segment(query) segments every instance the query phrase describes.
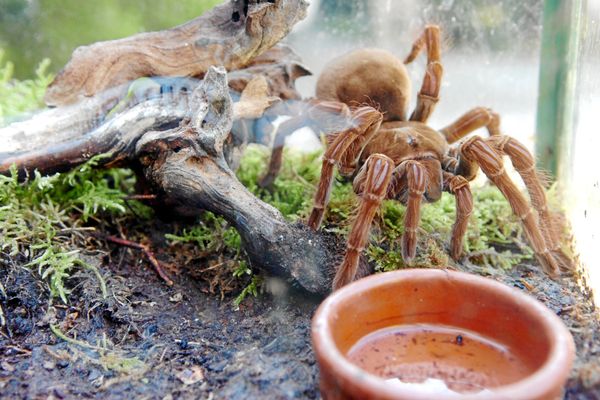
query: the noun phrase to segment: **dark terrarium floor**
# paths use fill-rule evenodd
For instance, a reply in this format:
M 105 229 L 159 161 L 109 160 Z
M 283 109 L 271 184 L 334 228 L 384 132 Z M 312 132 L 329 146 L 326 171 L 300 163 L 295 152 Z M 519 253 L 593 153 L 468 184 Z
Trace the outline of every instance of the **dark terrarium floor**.
M 264 294 L 256 298 L 248 297 L 236 311 L 229 296 L 223 300 L 208 292 L 208 285 L 183 273 L 178 276 L 173 287 L 168 287 L 147 268 L 124 263 L 120 268 L 110 264 L 98 267 L 112 277 L 107 281 L 112 293 L 108 300 L 101 300 L 97 282 L 91 273 L 81 272 L 74 278 L 77 283 L 70 295 L 70 306 L 49 305 L 43 286 L 28 269 L 14 266 L 0 269 L 0 281 L 4 289 L 2 303 L 6 324 L 0 337 L 0 398 L 15 399 L 109 398 L 114 399 L 182 399 L 203 398 L 226 399 L 259 399 L 318 398 L 318 370 L 310 344 L 310 319 L 320 300 L 290 290 L 274 281 L 270 286 L 279 294 Z M 509 273 L 484 271 L 472 266 L 464 269 L 490 276 L 532 294 L 560 316 L 574 335 L 577 348 L 577 360 L 566 393 L 566 399 L 600 399 L 600 324 L 594 317 L 589 296 L 581 291 L 571 277 L 557 282 L 549 281 L 533 266 L 519 265 Z

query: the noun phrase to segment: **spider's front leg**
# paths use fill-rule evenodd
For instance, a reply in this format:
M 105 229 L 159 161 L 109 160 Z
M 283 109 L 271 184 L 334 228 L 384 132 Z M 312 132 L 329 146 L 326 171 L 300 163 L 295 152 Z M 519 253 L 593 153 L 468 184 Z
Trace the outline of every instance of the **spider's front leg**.
M 462 176 L 457 175 L 444 171 L 443 174 L 443 190 L 449 192 L 455 196 L 456 202 L 456 218 L 453 226 L 450 247 L 451 257 L 455 260 L 459 260 L 462 254 L 464 237 L 473 208 L 473 200 L 469 182 Z
M 540 229 L 538 222 L 536 210 L 530 206 L 518 188 L 512 181 L 505 170 L 501 155 L 493 146 L 481 137 L 474 136 L 462 144 L 460 148 L 460 156 L 471 162 L 478 164 L 487 177 L 498 187 L 508 201 L 514 213 L 522 222 L 524 229 L 537 258 L 545 271 L 551 276 L 556 276 L 559 272 L 559 265 L 552 250 L 548 245 Z M 512 159 L 516 168 L 519 164 L 516 159 Z
M 408 265 L 416 255 L 417 237 L 417 231 L 420 218 L 420 212 L 421 204 L 427 185 L 427 170 L 422 164 L 415 160 L 408 160 L 399 164 L 394 171 L 392 181 L 388 195 L 389 198 L 397 198 L 406 196 L 406 210 L 404 222 L 404 232 L 402 236 L 402 253 L 403 259 Z
M 360 255 L 366 246 L 373 218 L 381 203 L 386 198 L 396 198 L 406 196 L 406 210 L 402 240 L 402 256 L 407 264 L 416 256 L 417 236 L 417 231 L 420 218 L 420 207 L 427 184 L 427 172 L 424 166 L 415 160 L 406 160 L 394 169 L 394 162 L 387 156 L 380 154 L 371 154 L 355 178 L 353 184 L 354 190 L 360 197 L 359 209 L 348 238 L 346 251 L 343 262 L 338 269 L 333 284 L 333 289 L 335 290 L 345 285 L 354 279 L 358 267 Z
M 367 242 L 372 221 L 382 201 L 387 195 L 388 187 L 394 168 L 394 162 L 387 156 L 380 154 L 372 154 L 367 160 L 360 170 L 354 181 L 354 189 L 360 197 L 360 203 L 358 212 L 348 237 L 346 252 L 342 263 L 338 268 L 333 281 L 333 291 L 353 281 L 359 264 L 360 256 Z
M 342 175 L 351 176 L 356 169 L 359 157 L 364 147 L 378 131 L 383 117 L 380 112 L 371 107 L 360 107 L 352 112 L 351 127 L 329 136 L 329 144 L 323 156 L 321 175 L 317 190 L 315 195 L 314 206 L 308 221 L 308 226 L 313 230 L 317 230 L 321 223 L 324 215 L 324 211 L 329 199 L 334 172 L 334 166 L 338 166 Z
M 500 115 L 491 109 L 483 107 L 477 107 L 470 110 L 454 122 L 451 124 L 441 129 L 440 132 L 445 136 L 448 143 L 451 144 L 456 142 L 477 129 L 486 127 L 490 136 L 496 136 L 500 135 Z

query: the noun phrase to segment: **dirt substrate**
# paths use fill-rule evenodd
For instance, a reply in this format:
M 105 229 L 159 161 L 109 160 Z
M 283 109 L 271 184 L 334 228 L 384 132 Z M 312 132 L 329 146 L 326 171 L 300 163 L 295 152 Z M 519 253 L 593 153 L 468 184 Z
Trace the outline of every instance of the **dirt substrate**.
M 50 305 L 44 287 L 28 269 L 16 266 L 17 260 L 4 259 L 0 265 L 0 280 L 6 292 L 1 304 L 6 322 L 0 337 L 0 397 L 14 399 L 61 398 L 166 399 L 210 398 L 219 399 L 256 399 L 318 398 L 318 371 L 310 344 L 310 319 L 319 301 L 274 282 L 267 286 L 277 288 L 278 295 L 267 294 L 245 300 L 239 310 L 234 310 L 230 296 L 222 300 L 207 291 L 207 285 L 182 272 L 173 287 L 168 287 L 147 268 L 136 266 L 116 267 L 110 263 L 98 266 L 108 279 L 109 298 L 102 301 L 96 278 L 90 273 L 81 273 L 71 281 L 77 284 L 73 289 L 70 306 Z M 600 325 L 594 317 L 589 298 L 569 277 L 555 283 L 542 276 L 535 267 L 521 265 L 508 274 L 466 265 L 464 269 L 494 278 L 532 294 L 560 316 L 574 335 L 577 347 L 577 360 L 566 393 L 565 399 L 600 399 Z M 59 337 L 64 334 L 70 341 Z

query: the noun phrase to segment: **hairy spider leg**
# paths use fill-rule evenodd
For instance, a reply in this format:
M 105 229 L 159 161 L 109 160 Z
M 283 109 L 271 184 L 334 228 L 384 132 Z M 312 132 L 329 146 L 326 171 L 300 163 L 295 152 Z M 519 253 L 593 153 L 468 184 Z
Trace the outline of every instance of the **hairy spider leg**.
M 454 260 L 458 260 L 462 254 L 464 236 L 466 232 L 469 220 L 473 210 L 473 199 L 469 183 L 464 177 L 445 171 L 443 173 L 443 190 L 450 193 L 455 196 L 456 204 L 456 213 L 455 222 L 452 229 L 451 241 L 450 245 L 451 251 L 451 256 Z
M 286 138 L 298 130 L 304 127 L 309 127 L 318 136 L 323 132 L 326 134 L 331 132 L 331 130 L 343 125 L 350 117 L 351 113 L 349 108 L 346 104 L 330 101 L 311 100 L 308 104 L 308 109 L 305 111 L 301 111 L 296 115 L 282 123 L 278 128 L 273 144 L 273 148 L 266 173 L 259 182 L 259 186 L 263 188 L 271 187 L 275 179 L 278 175 L 281 169 L 283 156 L 283 152 Z M 349 126 L 346 122 L 345 126 Z
M 485 140 L 501 155 L 507 155 L 510 159 L 515 169 L 520 175 L 527 188 L 533 208 L 537 211 L 539 217 L 538 221 L 546 244 L 558 262 L 559 267 L 565 271 L 573 270 L 573 265 L 572 260 L 562 252 L 557 236 L 558 231 L 554 225 L 553 218 L 548 208 L 545 191 L 536 170 L 534 158 L 524 145 L 515 139 L 509 136 L 496 136 Z
M 454 143 L 476 130 L 484 127 L 487 129 L 490 136 L 500 136 L 500 115 L 488 108 L 482 107 L 477 107 L 470 110 L 457 119 L 456 121 L 440 130 L 449 144 Z M 442 166 L 443 170 L 451 172 L 453 174 L 463 176 L 469 181 L 474 180 L 479 169 L 478 165 L 461 156 L 459 147 L 452 147 L 449 152 L 447 157 L 443 157 Z
M 441 129 L 440 132 L 445 136 L 448 143 L 450 144 L 454 143 L 479 128 L 486 127 L 490 136 L 496 136 L 500 135 L 500 115 L 488 108 L 482 107 L 477 107 L 470 110 L 464 114 L 453 123 Z
M 421 88 L 418 94 L 417 105 L 410 118 L 411 121 L 427 122 L 435 107 L 439 99 L 443 69 L 441 62 L 441 51 L 440 28 L 435 25 L 428 25 L 420 37 L 414 43 L 410 53 L 403 62 L 407 64 L 413 61 L 425 47 L 427 54 L 427 65 L 425 74 Z
M 395 169 L 388 193 L 388 198 L 398 198 L 398 194 L 406 190 L 408 195 L 406 202 L 406 209 L 404 221 L 404 231 L 401 239 L 403 260 L 409 264 L 416 255 L 417 235 L 417 231 L 420 218 L 420 209 L 422 200 L 428 183 L 427 170 L 422 164 L 415 160 L 408 160 L 400 163 Z
M 383 117 L 381 113 L 373 108 L 368 106 L 358 108 L 353 111 L 352 124 L 350 128 L 334 134 L 330 138 L 330 142 L 324 154 L 320 179 L 316 193 L 312 212 L 308 221 L 308 226 L 313 230 L 317 230 L 321 223 L 324 215 L 324 211 L 329 199 L 335 166 L 337 165 L 341 174 L 349 177 L 354 171 L 363 148 L 372 138 L 378 131 Z
M 359 209 L 348 237 L 346 250 L 343 261 L 338 268 L 333 281 L 333 291 L 353 281 L 359 264 L 360 256 L 367 242 L 372 221 L 383 199 L 387 197 L 388 187 L 394 168 L 394 162 L 388 157 L 382 154 L 372 154 L 362 166 L 353 183 L 355 190 L 360 197 Z
M 503 194 L 508 201 L 514 213 L 521 221 L 527 236 L 537 258 L 546 272 L 551 276 L 556 276 L 559 271 L 558 264 L 550 250 L 547 246 L 538 224 L 534 210 L 529 205 L 525 198 L 517 187 L 512 181 L 505 170 L 501 155 L 489 144 L 482 137 L 475 136 L 470 138 L 460 146 L 460 157 L 478 164 L 487 177 L 494 183 Z

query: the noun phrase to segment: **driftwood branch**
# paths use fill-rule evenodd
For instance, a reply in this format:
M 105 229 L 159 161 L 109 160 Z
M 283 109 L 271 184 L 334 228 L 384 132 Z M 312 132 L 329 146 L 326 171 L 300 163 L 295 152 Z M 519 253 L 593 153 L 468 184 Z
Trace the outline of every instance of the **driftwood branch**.
M 49 121 L 60 125 L 61 119 L 55 117 L 55 110 L 50 110 L 27 121 L 14 124 L 0 131 L 0 136 L 6 139 L 8 152 L 0 154 L 0 173 L 7 173 L 12 164 L 16 165 L 20 175 L 36 170 L 44 174 L 66 171 L 86 161 L 96 155 L 110 152 L 116 158 L 121 158 L 130 153 L 133 145 L 147 131 L 178 123 L 189 114 L 188 95 L 179 95 L 175 97 L 163 96 L 140 103 L 89 132 L 81 132 L 79 126 L 68 123 L 60 134 L 54 135 L 51 124 L 39 125 Z M 105 162 L 114 162 L 116 160 L 107 158 Z
M 201 80 L 192 78 L 168 78 L 161 78 L 121 85 L 75 103 L 45 110 L 24 121 L 14 123 L 0 130 L 1 145 L 0 150 L 0 174 L 6 174 L 11 165 L 15 164 L 21 173 L 37 169 L 43 173 L 48 173 L 64 171 L 84 162 L 95 155 L 105 153 L 127 139 L 122 136 L 128 131 L 127 138 L 136 137 L 142 132 L 162 126 L 176 125 L 186 116 L 188 94 L 196 89 Z M 277 45 L 252 62 L 247 68 L 234 71 L 229 75 L 229 85 L 232 95 L 239 100 L 238 118 L 249 118 L 236 122 L 233 130 L 234 138 L 228 159 L 234 166 L 248 141 L 253 142 L 252 131 L 255 117 L 252 113 L 260 112 L 276 98 L 284 100 L 300 98 L 294 86 L 295 79 L 310 73 L 302 66 L 297 55 L 289 47 Z M 279 114 L 279 106 L 275 106 L 269 113 Z M 246 108 L 239 93 L 246 93 Z M 248 84 L 253 81 L 255 86 L 247 89 Z M 136 87 L 133 94 L 127 95 Z
M 164 31 L 138 34 L 124 39 L 102 42 L 78 48 L 70 61 L 50 85 L 45 97 L 46 104 L 51 106 L 66 105 L 144 76 L 179 76 L 202 77 L 210 66 L 221 65 L 230 70 L 240 69 L 284 38 L 296 23 L 305 17 L 308 4 L 305 0 L 232 0 L 195 19 L 177 27 Z
M 294 282 L 310 292 L 324 294 L 330 290 L 330 269 L 334 256 L 327 247 L 321 236 L 300 225 L 290 225 L 276 209 L 256 198 L 239 182 L 223 157 L 223 145 L 231 127 L 231 102 L 227 89 L 225 71 L 215 69 L 210 72 L 194 94 L 192 103 L 195 113 L 189 123 L 167 131 L 147 133 L 136 145 L 135 158 L 141 160 L 146 178 L 162 195 L 161 203 L 167 205 L 181 215 L 196 215 L 203 210 L 209 210 L 225 217 L 240 232 L 245 250 L 253 264 L 271 274 L 286 278 Z
M 276 99 L 295 100 L 300 98 L 294 87 L 294 80 L 309 73 L 290 49 L 279 45 L 264 51 L 278 41 L 303 14 L 307 3 L 302 0 L 277 0 L 265 2 L 233 0 L 203 17 L 161 34 L 149 34 L 93 46 L 76 52 L 72 60 L 48 91 L 48 97 L 62 105 L 78 98 L 78 103 L 64 105 L 44 111 L 30 119 L 0 129 L 0 137 L 4 143 L 0 152 L 0 174 L 6 174 L 14 163 L 22 176 L 35 169 L 45 174 L 70 169 L 97 154 L 108 153 L 112 156 L 102 160 L 107 166 L 124 165 L 133 168 L 156 197 L 153 202 L 159 211 L 167 210 L 182 216 L 197 216 L 206 209 L 221 215 L 239 231 L 245 249 L 252 264 L 271 275 L 279 276 L 313 293 L 326 294 L 330 289 L 336 255 L 331 243 L 302 225 L 288 223 L 276 209 L 255 197 L 237 179 L 233 170 L 245 145 L 253 139 L 252 126 L 262 119 L 269 121 L 286 107 L 276 104 L 267 110 L 268 115 L 256 120 Z M 194 58 L 166 51 L 151 57 L 160 57 L 156 65 L 199 64 L 194 71 L 138 69 L 152 60 L 145 47 L 149 43 L 170 44 L 154 48 L 169 49 L 179 40 L 195 49 Z M 203 80 L 191 78 L 156 78 L 127 82 L 144 75 L 173 73 L 187 75 L 205 75 Z M 229 78 L 224 68 L 207 67 L 216 61 L 230 67 L 247 66 L 231 72 Z M 125 63 L 134 68 L 126 72 Z

